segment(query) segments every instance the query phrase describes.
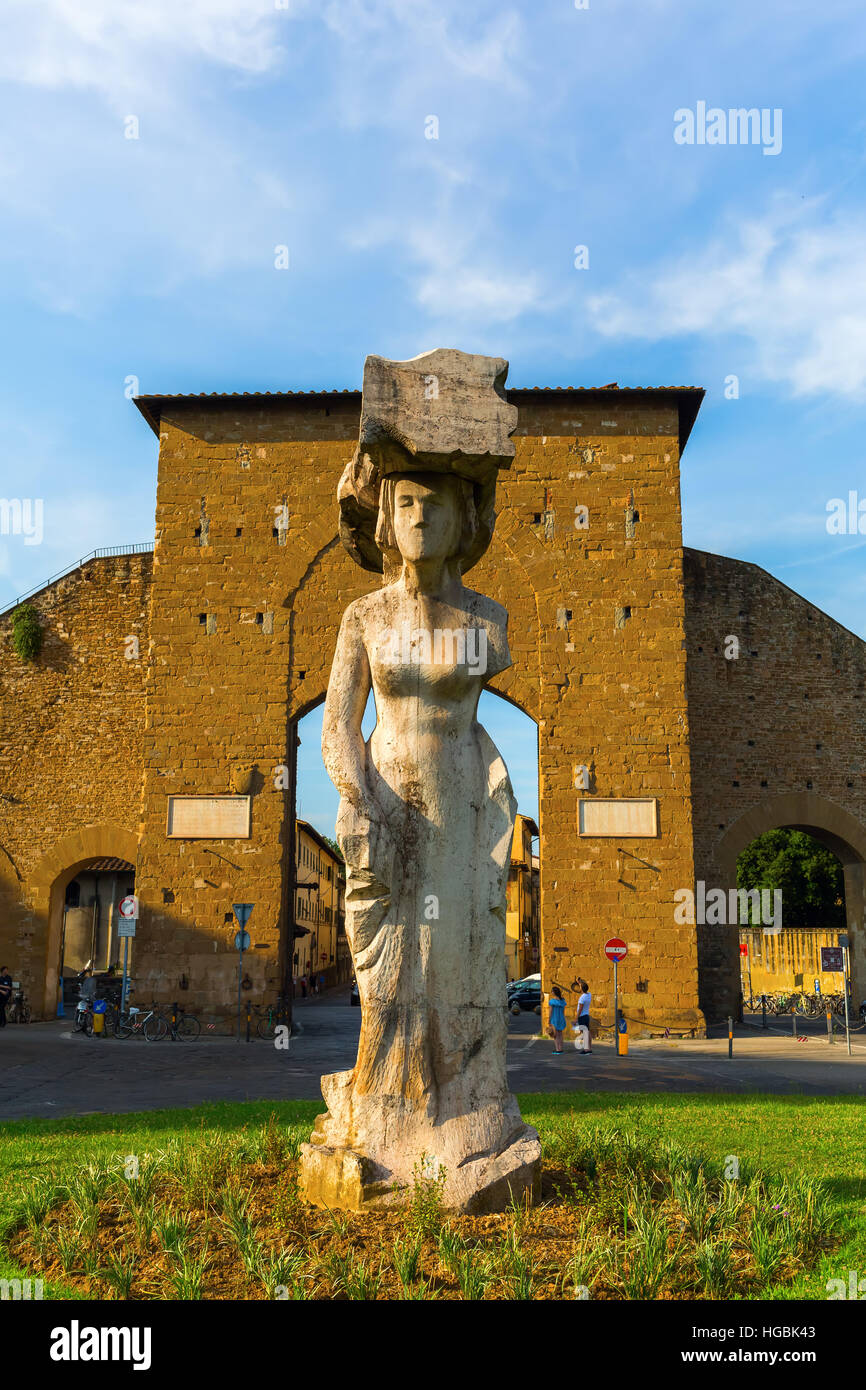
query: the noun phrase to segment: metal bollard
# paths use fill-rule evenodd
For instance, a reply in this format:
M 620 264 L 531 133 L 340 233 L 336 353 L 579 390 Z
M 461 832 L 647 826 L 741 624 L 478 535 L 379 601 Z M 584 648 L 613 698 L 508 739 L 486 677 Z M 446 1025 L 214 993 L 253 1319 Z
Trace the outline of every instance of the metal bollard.
M 826 1012 L 828 1040 L 828 1045 L 833 1045 L 835 1041 L 833 1034 L 832 1017 L 832 1010 L 828 1008 Z
M 728 1056 L 730 1060 L 733 1056 L 733 1024 L 732 1017 L 728 1015 Z
M 792 1036 L 795 1040 L 797 1037 L 797 1030 L 796 1015 L 792 1010 Z
M 246 1042 L 249 1043 L 251 1035 L 251 1005 L 249 1000 L 247 1001 L 246 1018 Z
M 761 998 L 762 1018 L 762 1028 L 767 1029 L 767 1014 L 766 995 L 762 994 Z

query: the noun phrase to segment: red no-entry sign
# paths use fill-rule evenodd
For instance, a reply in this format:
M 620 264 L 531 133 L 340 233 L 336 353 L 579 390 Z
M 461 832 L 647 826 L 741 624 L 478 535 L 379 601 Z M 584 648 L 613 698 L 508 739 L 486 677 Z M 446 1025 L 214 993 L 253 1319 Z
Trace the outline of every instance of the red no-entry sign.
M 605 943 L 604 952 L 608 959 L 614 961 L 620 961 L 626 957 L 627 953 L 627 944 L 622 940 L 618 938 L 612 938 Z

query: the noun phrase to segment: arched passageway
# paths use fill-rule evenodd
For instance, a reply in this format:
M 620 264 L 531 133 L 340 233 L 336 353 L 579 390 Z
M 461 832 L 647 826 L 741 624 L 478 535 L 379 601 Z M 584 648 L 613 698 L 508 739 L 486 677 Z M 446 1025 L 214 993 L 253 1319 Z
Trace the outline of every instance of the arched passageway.
M 766 798 L 732 823 L 717 842 L 715 856 L 721 875 L 721 886 L 727 891 L 737 886 L 737 862 L 742 852 L 757 838 L 771 829 L 784 828 L 804 831 L 836 855 L 843 867 L 846 926 L 849 938 L 853 996 L 856 1003 L 866 996 L 866 937 L 864 933 L 864 908 L 866 904 L 866 827 L 845 809 L 814 792 L 797 792 Z M 728 931 L 728 949 L 732 970 L 738 968 L 738 933 Z
M 73 976 L 87 963 L 84 952 L 96 973 L 107 973 L 120 957 L 116 929 L 117 908 L 121 898 L 134 890 L 137 843 L 135 834 L 115 824 L 92 825 L 61 839 L 39 863 L 32 877 L 34 908 L 40 928 L 42 949 L 36 957 L 41 963 L 42 998 L 38 998 L 39 978 L 33 980 L 33 1009 L 47 1019 L 56 1015 L 61 975 Z

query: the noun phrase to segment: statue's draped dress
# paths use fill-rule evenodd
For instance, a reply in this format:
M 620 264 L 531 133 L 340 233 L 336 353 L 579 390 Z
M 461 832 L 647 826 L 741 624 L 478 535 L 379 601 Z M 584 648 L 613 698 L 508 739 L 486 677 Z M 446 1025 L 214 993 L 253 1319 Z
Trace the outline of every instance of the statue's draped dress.
M 362 1027 L 355 1069 L 322 1078 L 322 1088 L 330 1112 L 317 1123 L 317 1142 L 355 1150 L 381 1165 L 383 1180 L 412 1181 L 412 1171 L 394 1172 L 394 1152 L 429 1169 L 444 1164 L 456 1189 L 462 1168 L 471 1187 L 473 1160 L 487 1165 L 527 1131 L 505 1077 L 505 888 L 516 805 L 504 760 L 475 716 L 482 683 L 510 664 L 504 623 L 488 621 L 488 665 L 482 681 L 463 661 L 403 662 L 370 642 L 366 645 L 379 722 L 366 746 L 368 785 L 386 816 L 397 851 L 393 862 L 373 872 L 347 864 L 346 927 L 362 1004 Z M 343 798 L 336 826 L 342 845 L 356 822 L 351 805 Z M 387 712 L 402 701 L 399 729 L 388 726 Z

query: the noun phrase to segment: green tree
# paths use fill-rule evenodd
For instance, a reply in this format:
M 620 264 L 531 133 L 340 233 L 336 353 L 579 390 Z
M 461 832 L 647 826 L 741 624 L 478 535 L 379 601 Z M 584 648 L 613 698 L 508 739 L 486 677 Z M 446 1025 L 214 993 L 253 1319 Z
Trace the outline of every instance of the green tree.
M 783 925 L 789 927 L 822 927 L 844 930 L 846 923 L 843 870 L 837 857 L 806 832 L 781 828 L 766 832 L 753 841 L 739 856 L 737 868 L 737 885 L 744 889 L 782 889 Z

